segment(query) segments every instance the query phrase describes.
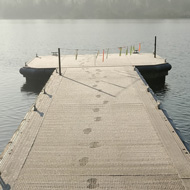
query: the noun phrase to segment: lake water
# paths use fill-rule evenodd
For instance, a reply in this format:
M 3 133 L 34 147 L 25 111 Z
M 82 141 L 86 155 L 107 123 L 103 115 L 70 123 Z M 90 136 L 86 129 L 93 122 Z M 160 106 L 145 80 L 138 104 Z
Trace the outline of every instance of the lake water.
M 156 93 L 169 115 L 174 121 L 176 128 L 184 142 L 189 148 L 190 142 L 190 52 L 190 20 L 0 20 L 0 151 L 1 153 L 27 112 L 34 102 L 41 87 L 29 87 L 25 85 L 25 80 L 19 72 L 19 70 L 26 62 L 35 57 L 36 53 L 39 55 L 49 55 L 53 51 L 57 51 L 58 46 L 66 50 L 62 53 L 68 54 L 75 53 L 66 49 L 87 49 L 80 53 L 90 53 L 92 49 L 115 48 L 111 52 L 118 52 L 117 47 L 126 46 L 137 45 L 142 42 L 142 52 L 153 52 L 154 40 L 156 34 L 158 41 L 157 54 L 165 58 L 173 67 L 166 79 L 166 87 Z

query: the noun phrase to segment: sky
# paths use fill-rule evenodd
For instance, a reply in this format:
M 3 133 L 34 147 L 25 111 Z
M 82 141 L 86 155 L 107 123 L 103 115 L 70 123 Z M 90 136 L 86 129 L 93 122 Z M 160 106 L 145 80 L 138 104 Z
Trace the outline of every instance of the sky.
M 0 18 L 3 19 L 137 19 L 152 19 L 159 18 L 157 19 L 166 18 L 190 18 L 190 0 L 0 0 Z

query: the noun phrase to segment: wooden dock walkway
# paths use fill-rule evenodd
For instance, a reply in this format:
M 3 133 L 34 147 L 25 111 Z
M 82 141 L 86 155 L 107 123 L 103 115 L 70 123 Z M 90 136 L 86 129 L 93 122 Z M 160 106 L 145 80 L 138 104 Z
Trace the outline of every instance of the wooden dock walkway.
M 36 102 L 37 112 L 31 108 L 7 147 L 0 162 L 0 169 L 1 173 L 0 180 L 0 190 L 10 189 L 17 190 L 42 190 L 65 189 L 69 190 L 80 189 L 148 190 L 161 190 L 165 189 L 178 190 L 190 189 L 190 165 L 189 154 L 162 111 L 158 109 L 158 104 L 147 90 L 147 87 L 134 69 L 133 65 L 116 64 L 115 61 L 119 62 L 119 59 L 106 64 L 106 62 L 102 65 L 92 62 L 90 66 L 90 58 L 85 59 L 81 57 L 78 65 L 69 63 L 62 68 L 62 76 L 55 72 L 53 74 L 45 87 L 45 93 L 41 92 Z

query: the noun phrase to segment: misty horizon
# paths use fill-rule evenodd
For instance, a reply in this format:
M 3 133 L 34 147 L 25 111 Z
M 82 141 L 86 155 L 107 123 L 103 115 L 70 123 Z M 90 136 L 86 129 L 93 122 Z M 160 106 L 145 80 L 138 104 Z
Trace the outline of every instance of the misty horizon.
M 0 18 L 3 19 L 159 19 L 186 18 L 190 18 L 190 1 L 188 0 L 138 0 L 74 0 L 14 0 L 16 1 L 8 0 L 0 0 Z

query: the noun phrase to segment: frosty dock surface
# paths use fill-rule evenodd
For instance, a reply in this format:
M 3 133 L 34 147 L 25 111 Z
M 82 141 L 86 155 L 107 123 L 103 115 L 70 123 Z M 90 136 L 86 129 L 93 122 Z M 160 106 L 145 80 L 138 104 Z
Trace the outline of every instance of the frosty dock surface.
M 149 84 L 154 84 L 163 85 L 165 81 L 165 78 L 171 68 L 170 64 L 166 62 L 166 60 L 157 55 L 155 59 L 152 53 L 137 53 L 135 54 L 127 55 L 109 54 L 103 56 L 102 54 L 98 55 L 80 55 L 76 56 L 72 55 L 60 55 L 60 59 L 58 56 L 39 56 L 35 58 L 20 69 L 20 73 L 25 77 L 27 81 L 32 82 L 37 81 L 41 81 L 44 77 L 44 79 L 49 78 L 53 71 L 56 69 L 58 70 L 60 66 L 64 68 L 75 67 L 84 67 L 82 66 L 94 67 L 125 66 L 130 66 L 137 67 L 138 69 Z M 61 63 L 58 65 L 58 57 Z
M 41 92 L 36 102 L 37 111 L 31 109 L 25 118 L 17 132 L 11 140 L 9 145 L 6 150 L 0 163 L 0 170 L 2 173 L 0 179 L 0 183 L 13 190 L 62 189 L 116 189 L 120 190 L 127 189 L 133 190 L 146 189 L 161 189 L 182 190 L 190 188 L 190 168 L 189 155 L 183 144 L 166 118 L 162 111 L 158 109 L 158 104 L 147 90 L 147 86 L 143 82 L 135 70 L 133 65 L 115 64 L 96 66 L 88 58 L 77 64 L 66 63 L 69 65 L 62 68 L 62 77 L 55 72 L 52 75 L 45 88 L 45 93 Z
M 107 58 L 107 56 L 105 53 L 103 62 L 103 55 L 101 54 L 97 56 L 98 55 L 78 55 L 77 57 L 77 61 L 75 55 L 61 55 L 61 59 L 62 67 L 69 67 L 88 66 L 116 66 L 124 66 L 128 65 L 133 66 L 157 65 L 165 63 L 165 59 L 157 55 L 157 58 L 154 58 L 153 54 L 147 53 L 139 53 L 141 54 L 137 54 L 127 55 L 123 54 L 120 56 L 117 54 L 109 54 Z M 39 56 L 37 57 L 36 57 L 31 61 L 27 63 L 28 67 L 35 68 L 58 68 L 58 57 L 56 56 Z

